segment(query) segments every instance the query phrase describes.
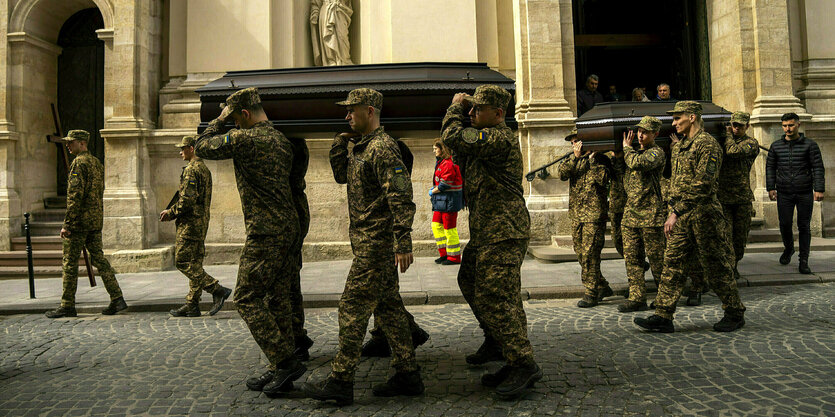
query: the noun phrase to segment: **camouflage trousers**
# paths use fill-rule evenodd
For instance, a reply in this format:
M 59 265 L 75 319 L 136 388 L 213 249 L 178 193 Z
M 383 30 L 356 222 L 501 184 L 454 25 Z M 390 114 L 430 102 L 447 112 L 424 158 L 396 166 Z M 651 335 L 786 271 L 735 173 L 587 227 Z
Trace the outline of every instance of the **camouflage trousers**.
M 288 254 L 296 236 L 247 236 L 241 257 L 234 297 L 238 313 L 247 325 L 253 337 L 269 361 L 271 369 L 292 355 L 295 347 L 292 329 L 292 312 L 289 294 L 294 265 L 291 258 Z
M 747 204 L 723 205 L 723 211 L 727 221 L 735 257 L 734 268 L 735 279 L 740 277 L 737 269 L 737 263 L 743 258 L 745 249 L 747 242 L 751 224 L 751 219 L 754 212 L 752 203 L 745 203 Z
M 733 253 L 724 218 L 720 207 L 702 206 L 680 217 L 667 241 L 664 257 L 664 268 L 655 302 L 657 315 L 671 320 L 676 309 L 676 304 L 682 293 L 687 275 L 685 271 L 694 255 L 698 259 L 708 283 L 722 302 L 722 307 L 726 314 L 740 318 L 746 310 L 740 299 L 736 282 L 733 276 Z
M 87 265 L 88 269 L 95 266 L 112 301 L 123 296 L 119 285 L 115 276 L 115 272 L 104 255 L 102 245 L 102 235 L 100 230 L 96 231 L 79 231 L 71 232 L 70 236 L 62 240 L 63 255 L 63 292 L 61 300 L 61 307 L 74 307 L 78 280 L 78 262 L 83 248 L 87 249 L 91 266 Z
M 373 329 L 369 332 L 373 338 L 380 339 L 385 339 L 385 334 L 383 330 L 380 322 L 377 318 L 377 314 L 374 314 Z M 404 310 L 407 317 L 410 333 L 411 334 L 417 333 L 421 329 L 416 323 L 413 315 L 406 310 Z
M 175 247 L 175 267 L 189 279 L 189 291 L 186 297 L 186 304 L 199 304 L 201 297 L 201 292 L 204 290 L 209 293 L 215 293 L 220 287 L 217 280 L 205 272 L 203 268 L 203 262 L 205 255 L 205 246 L 203 240 L 189 239 L 182 239 L 178 238 Z
M 624 214 L 623 212 L 616 213 L 611 211 L 609 214 L 609 218 L 611 225 L 611 234 L 614 245 L 618 253 L 622 256 L 624 256 L 624 243 L 622 221 Z
M 305 315 L 303 305 L 303 298 L 301 290 L 301 277 L 300 272 L 303 266 L 302 253 L 303 240 L 299 239 L 293 246 L 290 252 L 291 261 L 290 262 L 292 272 L 290 282 L 290 289 L 289 294 L 292 313 L 292 327 L 294 338 L 299 339 L 305 337 L 307 333 L 304 327 L 305 319 Z
M 646 294 L 644 261 L 648 257 L 652 274 L 656 281 L 661 277 L 663 270 L 664 251 L 666 244 L 666 238 L 662 227 L 647 227 L 639 228 L 623 227 L 624 257 L 629 287 L 629 300 L 637 302 L 646 302 Z
M 484 332 L 493 338 L 501 345 L 504 358 L 510 366 L 533 363 L 533 350 L 527 334 L 527 321 L 521 298 L 521 265 L 527 250 L 528 239 L 512 239 L 477 247 L 469 243 L 464 249 L 458 276 L 458 286 Z
M 607 281 L 602 275 L 600 270 L 601 254 L 605 241 L 605 223 L 599 222 L 574 223 L 573 234 L 573 242 L 574 250 L 581 268 L 581 278 L 585 291 L 585 295 L 592 298 L 597 298 L 599 289 L 609 286 Z
M 343 293 L 340 300 L 338 310 L 339 336 L 339 348 L 332 364 L 331 377 L 341 381 L 353 381 L 356 368 L 361 356 L 361 348 L 370 317 L 374 313 L 387 339 L 392 351 L 392 366 L 399 372 L 415 371 L 417 367 L 407 316 L 399 290 L 399 282 L 393 253 L 386 256 L 366 257 L 355 257 L 348 275 Z

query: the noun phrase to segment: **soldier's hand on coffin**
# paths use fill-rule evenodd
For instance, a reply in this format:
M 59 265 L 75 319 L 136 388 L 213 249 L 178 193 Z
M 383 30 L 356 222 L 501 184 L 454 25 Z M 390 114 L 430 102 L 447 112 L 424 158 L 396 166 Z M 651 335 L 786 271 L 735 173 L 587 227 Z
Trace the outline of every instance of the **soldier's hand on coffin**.
M 623 147 L 631 147 L 632 144 L 635 136 L 635 131 L 633 130 L 628 130 L 628 132 L 624 132 L 623 137 Z
M 582 147 L 582 141 L 577 141 L 572 144 L 572 145 L 574 156 L 577 158 L 581 157 Z
M 466 93 L 456 93 L 454 97 L 453 96 L 452 104 L 462 104 L 470 95 Z

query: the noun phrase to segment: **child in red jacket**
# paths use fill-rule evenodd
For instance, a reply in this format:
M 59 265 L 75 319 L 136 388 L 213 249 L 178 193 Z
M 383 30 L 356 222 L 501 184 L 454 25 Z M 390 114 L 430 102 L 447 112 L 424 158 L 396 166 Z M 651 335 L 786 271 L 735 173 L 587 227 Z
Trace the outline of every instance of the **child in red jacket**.
M 433 187 L 429 193 L 431 199 L 433 211 L 432 228 L 440 256 L 435 262 L 444 265 L 461 264 L 461 252 L 459 238 L 456 226 L 458 211 L 463 208 L 463 181 L 459 166 L 452 161 L 450 150 L 438 138 L 433 145 L 434 154 L 437 160 L 433 181 Z

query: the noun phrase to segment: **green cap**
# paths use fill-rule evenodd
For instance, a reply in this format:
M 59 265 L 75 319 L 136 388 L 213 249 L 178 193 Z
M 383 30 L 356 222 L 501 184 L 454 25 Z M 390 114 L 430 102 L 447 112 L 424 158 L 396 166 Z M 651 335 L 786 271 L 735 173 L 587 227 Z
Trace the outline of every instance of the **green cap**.
M 196 140 L 195 136 L 184 136 L 181 141 L 178 145 L 174 145 L 178 148 L 182 148 L 187 147 L 194 146 Z
M 644 116 L 639 123 L 635 125 L 635 128 L 641 128 L 647 131 L 657 132 L 660 130 L 662 123 L 659 119 L 651 116 Z
M 87 131 L 83 130 L 70 130 L 66 137 L 62 138 L 62 141 L 66 142 L 79 141 L 89 141 L 89 137 L 90 135 Z
M 571 130 L 571 131 L 565 138 L 566 141 L 570 141 L 575 137 L 576 137 L 578 132 L 576 127 Z
M 475 105 L 488 105 L 507 110 L 506 109 L 511 99 L 510 93 L 505 89 L 495 85 L 482 85 L 477 87 L 473 96 L 467 98 Z
M 231 111 L 240 111 L 244 109 L 251 108 L 255 105 L 261 103 L 261 101 L 257 88 L 251 87 L 237 91 L 226 98 L 226 106 L 231 106 Z
M 695 101 L 678 101 L 672 110 L 665 112 L 669 114 L 682 113 L 688 113 L 695 114 L 701 116 L 702 114 L 702 105 Z
M 367 88 L 360 88 L 350 91 L 346 99 L 346 100 L 335 103 L 341 106 L 350 106 L 360 104 L 371 106 L 378 109 L 382 109 L 383 95 L 379 92 L 375 90 Z
M 746 112 L 738 111 L 737 111 L 732 114 L 730 121 L 732 123 L 749 124 L 750 118 L 750 114 Z

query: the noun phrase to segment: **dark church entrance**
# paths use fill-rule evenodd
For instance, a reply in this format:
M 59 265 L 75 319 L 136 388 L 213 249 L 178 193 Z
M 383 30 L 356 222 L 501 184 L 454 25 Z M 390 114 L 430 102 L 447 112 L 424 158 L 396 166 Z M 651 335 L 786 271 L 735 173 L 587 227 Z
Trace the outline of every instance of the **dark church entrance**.
M 604 97 L 608 97 L 609 87 L 615 85 L 621 101 L 630 101 L 633 88 L 645 87 L 648 99 L 656 98 L 656 85 L 663 83 L 670 84 L 673 98 L 684 99 L 711 100 L 711 93 L 706 11 L 705 0 L 648 0 L 634 1 L 612 0 L 573 0 L 573 13 L 575 37 L 575 57 L 577 89 L 585 88 L 585 80 L 590 73 L 600 76 L 598 90 Z
M 99 40 L 95 31 L 104 27 L 103 19 L 98 9 L 92 8 L 77 12 L 65 22 L 59 33 L 58 44 L 63 50 L 58 59 L 58 110 L 64 134 L 73 129 L 82 129 L 90 132 L 91 138 L 88 147 L 89 151 L 103 162 L 104 158 L 104 144 L 99 132 L 104 127 L 104 111 L 103 106 L 104 84 L 104 42 Z M 66 195 L 67 173 L 63 165 L 62 158 L 59 154 L 57 171 L 58 195 Z

